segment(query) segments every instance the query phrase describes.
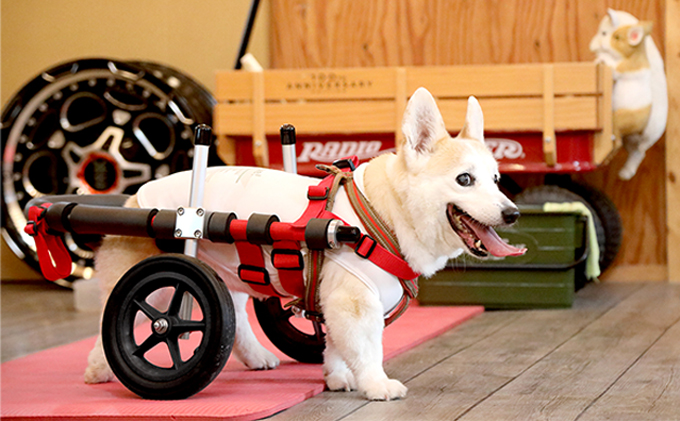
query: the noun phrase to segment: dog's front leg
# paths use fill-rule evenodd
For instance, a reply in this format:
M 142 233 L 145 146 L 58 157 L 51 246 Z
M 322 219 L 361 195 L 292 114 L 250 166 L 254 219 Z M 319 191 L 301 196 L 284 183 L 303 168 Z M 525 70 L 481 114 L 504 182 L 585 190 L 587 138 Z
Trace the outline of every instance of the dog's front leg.
M 261 345 L 255 336 L 248 320 L 248 315 L 246 311 L 246 306 L 249 296 L 247 293 L 232 291 L 230 290 L 234 306 L 236 327 L 235 332 L 235 340 L 233 348 L 234 355 L 245 365 L 250 369 L 259 370 L 263 370 L 276 368 L 279 364 L 279 360 L 276 356 Z
M 382 335 L 384 326 L 383 308 L 378 296 L 371 291 L 365 284 L 333 262 L 327 260 L 324 265 L 320 290 L 320 300 L 325 320 L 330 348 L 325 354 L 324 371 L 329 388 L 352 388 L 352 377 L 356 382 L 359 390 L 372 400 L 391 400 L 405 397 L 407 389 L 401 382 L 388 378 L 382 366 L 383 360 Z M 342 358 L 353 376 L 342 373 L 342 366 L 338 360 Z M 344 377 L 345 381 L 338 382 L 338 377 Z

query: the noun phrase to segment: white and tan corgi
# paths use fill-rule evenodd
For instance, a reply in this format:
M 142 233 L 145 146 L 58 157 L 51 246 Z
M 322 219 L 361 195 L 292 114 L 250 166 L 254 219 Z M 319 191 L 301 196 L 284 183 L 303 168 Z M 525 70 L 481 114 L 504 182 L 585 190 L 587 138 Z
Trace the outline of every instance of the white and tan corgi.
M 597 34 L 590 43 L 590 49 L 597 54 L 596 61 L 604 63 L 613 68 L 614 82 L 612 97 L 614 131 L 616 136 L 621 139 L 628 153 L 628 159 L 618 174 L 621 179 L 628 180 L 634 176 L 648 149 L 655 144 L 665 131 L 668 109 L 666 81 L 663 61 L 650 35 L 652 23 L 640 21 L 628 13 L 609 9 L 606 16 L 602 19 Z
M 498 256 L 517 255 L 525 252 L 502 242 L 492 227 L 514 223 L 519 215 L 518 209 L 498 188 L 499 175 L 497 163 L 484 143 L 482 111 L 476 98 L 470 97 L 464 128 L 456 138 L 450 138 L 434 99 L 427 90 L 420 88 L 413 95 L 408 104 L 403 121 L 404 142 L 395 154 L 382 155 L 359 167 L 354 174 L 357 185 L 398 238 L 404 258 L 413 270 L 428 276 L 443 268 L 448 259 L 465 252 L 481 257 L 491 254 Z M 407 389 L 400 381 L 388 378 L 383 369 L 382 333 L 385 315 L 403 293 L 397 279 L 380 268 L 361 266 L 367 263 L 345 246 L 341 250 L 327 252 L 322 269 L 319 296 L 327 331 L 323 370 L 328 388 L 332 390 L 359 390 L 372 400 L 391 400 L 405 397 Z M 284 223 L 296 220 L 305 209 L 307 187 L 319 183 L 317 179 L 261 168 L 222 167 L 209 169 L 206 179 L 204 208 L 217 211 L 235 211 L 242 220 L 252 212 L 277 214 Z M 200 244 L 198 257 L 208 263 L 224 280 L 233 296 L 236 318 L 236 336 L 233 353 L 250 369 L 272 369 L 279 364 L 278 359 L 257 342 L 248 321 L 245 308 L 248 297 L 262 298 L 235 275 L 233 268 L 239 261 L 232 245 L 206 242 Z M 137 262 L 159 252 L 151 239 L 112 237 L 105 240 L 96 257 L 96 268 L 104 296 L 109 294 L 120 275 Z M 147 183 L 127 205 L 175 209 L 187 201 L 191 173 L 185 172 Z M 112 380 L 99 340 L 89 357 L 84 380 L 93 383 Z M 338 193 L 333 211 L 355 226 L 360 224 L 346 203 L 346 194 Z M 271 273 L 271 283 L 276 284 L 277 273 Z

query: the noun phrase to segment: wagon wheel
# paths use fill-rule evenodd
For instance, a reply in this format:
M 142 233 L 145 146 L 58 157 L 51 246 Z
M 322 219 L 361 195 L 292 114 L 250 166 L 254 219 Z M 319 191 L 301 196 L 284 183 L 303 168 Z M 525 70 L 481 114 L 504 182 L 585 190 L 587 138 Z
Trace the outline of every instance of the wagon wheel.
M 516 204 L 542 204 L 548 202 L 568 202 L 577 201 L 585 204 L 591 212 L 597 236 L 600 253 L 600 267 L 602 271 L 610 266 L 617 254 L 621 244 L 622 224 L 619 214 L 615 206 L 605 194 L 591 187 L 571 182 L 563 187 L 552 185 L 545 185 L 529 188 L 515 197 Z
M 281 351 L 288 356 L 300 362 L 307 363 L 322 363 L 325 346 L 325 334 L 321 323 L 309 321 L 306 329 L 298 329 L 299 323 L 293 324 L 292 320 L 296 317 L 292 309 L 283 307 L 279 298 L 271 297 L 263 301 L 254 300 L 254 307 L 257 318 L 264 332 L 271 342 Z
M 213 381 L 225 365 L 233 347 L 235 331 L 234 312 L 231 298 L 225 285 L 211 268 L 194 258 L 177 254 L 164 254 L 143 260 L 124 274 L 112 292 L 106 305 L 102 325 L 102 338 L 105 354 L 113 372 L 123 385 L 143 398 L 165 400 L 186 398 L 200 391 Z M 182 319 L 179 314 L 182 298 L 188 294 L 194 299 L 194 312 L 190 320 Z M 168 305 L 160 306 L 156 303 L 165 295 L 172 297 Z M 188 340 L 180 340 L 179 336 L 186 332 L 190 334 Z M 134 323 L 143 318 L 148 324 Z

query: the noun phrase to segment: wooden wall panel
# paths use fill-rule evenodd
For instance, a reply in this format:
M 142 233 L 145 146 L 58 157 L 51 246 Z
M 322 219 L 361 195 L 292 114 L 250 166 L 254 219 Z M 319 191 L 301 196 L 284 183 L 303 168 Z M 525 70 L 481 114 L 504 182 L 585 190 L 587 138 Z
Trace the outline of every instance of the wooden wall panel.
M 665 0 L 431 0 L 369 0 L 357 1 L 335 0 L 271 0 L 270 64 L 276 68 L 350 67 L 361 66 L 496 64 L 538 62 L 589 61 L 594 58 L 587 47 L 608 7 L 628 11 L 639 18 L 654 21 L 653 37 L 663 55 L 665 27 Z M 616 277 L 624 277 L 631 265 L 644 268 L 643 275 L 650 279 L 666 278 L 666 235 L 664 149 L 664 138 L 649 151 L 636 177 L 628 182 L 619 181 L 616 175 L 625 158 L 621 153 L 607 166 L 593 173 L 578 175 L 576 179 L 585 181 L 605 191 L 614 201 L 621 213 L 624 225 L 624 237 L 621 251 L 615 263 Z M 527 185 L 538 183 L 537 177 L 525 177 L 519 181 Z

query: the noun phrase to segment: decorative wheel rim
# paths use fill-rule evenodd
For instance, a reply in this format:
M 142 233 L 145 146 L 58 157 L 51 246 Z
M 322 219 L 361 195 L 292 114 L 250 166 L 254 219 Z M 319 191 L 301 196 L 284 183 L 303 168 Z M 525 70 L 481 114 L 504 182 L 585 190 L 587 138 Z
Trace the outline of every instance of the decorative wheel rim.
M 101 58 L 93 58 L 64 63 L 47 70 L 23 87 L 2 112 L 3 159 L 2 168 L 2 184 L 3 235 L 11 250 L 35 269 L 39 267 L 33 239 L 22 231 L 27 222 L 23 210 L 30 199 L 47 195 L 70 194 L 133 193 L 146 181 L 191 168 L 193 127 L 198 123 L 211 124 L 211 112 L 214 102 L 209 101 L 210 94 L 206 91 L 196 92 L 202 87 L 177 78 L 164 80 L 152 74 L 164 75 L 158 71 L 153 72 L 140 65 Z M 94 238 L 66 235 L 65 240 L 75 262 L 71 279 L 92 277 L 93 250 L 88 243 Z

